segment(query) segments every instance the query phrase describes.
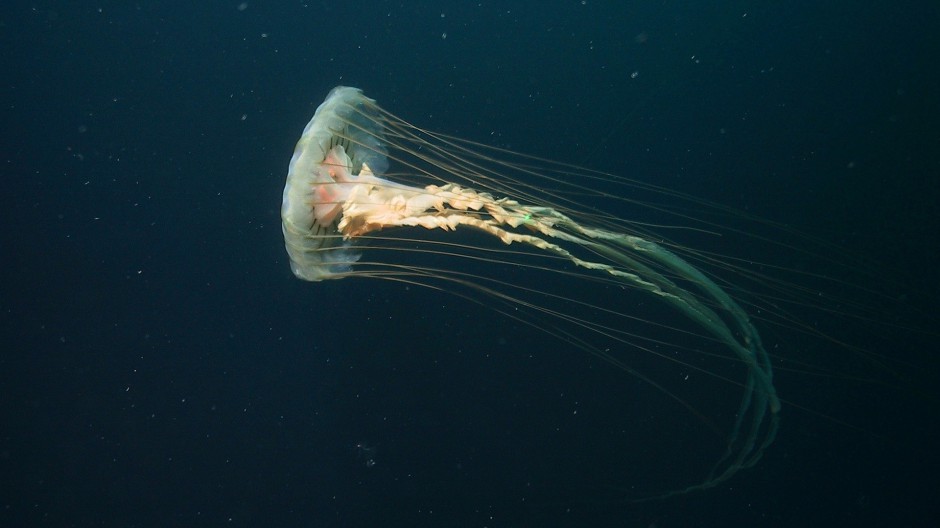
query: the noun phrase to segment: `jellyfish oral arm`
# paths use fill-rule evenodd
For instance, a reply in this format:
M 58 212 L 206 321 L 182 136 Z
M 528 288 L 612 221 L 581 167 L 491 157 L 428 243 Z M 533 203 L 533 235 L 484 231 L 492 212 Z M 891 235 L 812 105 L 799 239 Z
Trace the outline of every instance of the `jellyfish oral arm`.
M 677 256 L 653 242 L 635 236 L 584 226 L 551 207 L 528 206 L 507 198 L 495 198 L 489 194 L 448 184 L 442 186 L 410 187 L 377 178 L 370 172 L 359 176 L 360 183 L 353 186 L 343 207 L 337 229 L 347 240 L 390 227 L 423 227 L 429 229 L 455 230 L 460 226 L 471 227 L 495 236 L 505 244 L 522 243 L 564 257 L 577 266 L 608 273 L 624 283 L 647 291 L 660 297 L 726 344 L 748 369 L 745 390 L 728 444 L 728 452 L 704 483 L 687 488 L 681 492 L 712 487 L 728 479 L 739 470 L 754 465 L 775 437 L 780 403 L 773 385 L 771 364 L 757 332 L 740 306 L 710 279 Z M 694 284 L 706 301 L 679 286 L 670 278 L 646 264 L 644 260 Z M 583 260 L 565 247 L 585 247 L 606 258 L 605 262 Z M 721 317 L 712 306 L 724 311 L 726 318 Z

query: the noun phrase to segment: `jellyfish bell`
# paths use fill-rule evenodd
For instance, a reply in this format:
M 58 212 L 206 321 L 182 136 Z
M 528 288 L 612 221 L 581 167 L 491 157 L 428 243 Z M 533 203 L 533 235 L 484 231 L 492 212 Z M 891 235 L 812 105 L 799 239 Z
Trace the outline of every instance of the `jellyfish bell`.
M 353 87 L 337 87 L 325 98 L 304 130 L 290 162 L 282 203 L 282 229 L 292 271 L 300 280 L 319 281 L 358 277 L 377 278 L 427 287 L 487 306 L 619 368 L 661 392 L 713 429 L 721 429 L 721 446 L 703 476 L 675 486 L 666 495 L 714 487 L 757 463 L 778 434 L 781 403 L 775 387 L 772 361 L 748 310 L 755 305 L 739 301 L 741 289 L 692 263 L 715 264 L 716 256 L 671 243 L 641 224 L 623 220 L 586 201 L 637 203 L 622 190 L 631 189 L 657 193 L 665 191 L 635 182 L 514 153 L 423 130 L 391 114 Z M 736 392 L 736 402 L 723 401 L 722 420 L 714 420 L 678 386 L 668 384 L 644 363 L 651 359 L 679 367 Z M 665 310 L 679 315 L 682 322 L 657 320 Z M 696 337 L 696 344 L 681 344 L 673 335 Z M 629 355 L 623 349 L 644 352 Z
M 351 242 L 339 236 L 336 226 L 343 203 L 347 201 L 349 192 L 357 184 L 371 180 L 373 168 L 382 174 L 387 166 L 386 155 L 382 142 L 383 133 L 378 113 L 371 111 L 373 106 L 363 104 L 365 99 L 357 89 L 338 87 L 332 91 L 305 128 L 290 162 L 282 203 L 282 227 L 292 270 L 298 278 L 314 281 L 332 278 L 348 270 L 359 255 L 351 249 Z

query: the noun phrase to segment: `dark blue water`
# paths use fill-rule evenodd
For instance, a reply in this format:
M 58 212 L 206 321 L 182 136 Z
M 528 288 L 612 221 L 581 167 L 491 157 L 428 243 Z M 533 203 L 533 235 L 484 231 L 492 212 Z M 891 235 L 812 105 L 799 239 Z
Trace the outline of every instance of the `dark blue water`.
M 0 396 L 0 526 L 930 526 L 938 519 L 937 368 L 931 325 L 936 311 L 940 138 L 939 14 L 935 2 L 615 2 L 569 1 L 486 2 L 212 2 L 193 7 L 183 2 L 16 3 L 0 15 L 3 219 L 0 242 Z M 812 251 L 858 262 L 848 268 L 797 252 L 806 238 L 713 249 L 837 279 L 823 282 L 845 298 L 864 300 L 889 327 L 851 318 L 855 308 L 837 305 L 838 317 L 794 314 L 830 335 L 866 346 L 858 352 L 773 325 L 760 328 L 778 358 L 790 354 L 862 382 L 808 375 L 793 363 L 777 375 L 784 406 L 780 437 L 759 465 L 711 491 L 638 504 L 627 501 L 638 491 L 692 484 L 705 475 L 676 460 L 715 460 L 716 435 L 663 394 L 500 315 L 437 293 L 372 281 L 300 282 L 289 271 L 280 230 L 280 195 L 294 143 L 318 103 L 337 84 L 361 87 L 387 109 L 422 127 L 673 188 L 820 236 Z M 653 429 L 654 418 L 671 413 L 690 429 Z M 623 208 L 623 217 L 650 213 Z

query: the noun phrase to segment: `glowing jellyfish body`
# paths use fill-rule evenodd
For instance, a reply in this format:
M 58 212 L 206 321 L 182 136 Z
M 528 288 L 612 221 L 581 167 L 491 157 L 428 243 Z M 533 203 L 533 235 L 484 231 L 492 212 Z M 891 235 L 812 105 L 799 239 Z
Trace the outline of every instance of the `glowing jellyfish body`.
M 711 339 L 720 343 L 744 369 L 739 384 L 744 392 L 727 438 L 727 452 L 704 481 L 680 491 L 712 487 L 757 462 L 777 432 L 780 403 L 773 384 L 771 364 L 760 337 L 742 307 L 715 282 L 673 252 L 641 236 L 616 230 L 620 224 L 600 216 L 596 226 L 573 218 L 577 212 L 547 203 L 536 203 L 538 184 L 501 182 L 498 173 L 482 166 L 485 156 L 473 157 L 465 142 L 420 130 L 383 110 L 357 89 L 337 86 L 329 95 L 306 127 L 291 160 L 282 206 L 283 232 L 292 270 L 298 278 L 311 281 L 358 276 L 385 278 L 419 284 L 434 278 L 436 289 L 447 289 L 449 284 L 477 290 L 507 305 L 532 310 L 569 324 L 573 330 L 558 331 L 556 335 L 658 386 L 619 358 L 582 340 L 576 332 L 596 332 L 620 341 L 615 328 L 596 324 L 574 313 L 545 308 L 500 286 L 513 287 L 501 278 L 486 278 L 467 270 L 376 261 L 360 262 L 363 252 L 375 250 L 389 256 L 388 249 L 458 254 L 465 250 L 467 263 L 485 258 L 459 243 L 434 242 L 434 249 L 416 250 L 401 243 L 420 241 L 420 230 L 456 232 L 471 229 L 492 236 L 506 246 L 530 248 L 524 259 L 541 252 L 547 259 L 521 265 L 558 274 L 559 280 L 599 280 L 631 290 L 642 289 L 686 316 Z M 390 159 L 404 171 L 386 176 Z M 521 172 L 543 177 L 534 169 L 523 167 Z M 491 257 L 510 262 L 512 254 Z M 411 235 L 384 235 L 404 230 Z M 590 306 L 584 301 L 571 300 L 575 305 Z M 560 200 L 560 194 L 547 194 Z

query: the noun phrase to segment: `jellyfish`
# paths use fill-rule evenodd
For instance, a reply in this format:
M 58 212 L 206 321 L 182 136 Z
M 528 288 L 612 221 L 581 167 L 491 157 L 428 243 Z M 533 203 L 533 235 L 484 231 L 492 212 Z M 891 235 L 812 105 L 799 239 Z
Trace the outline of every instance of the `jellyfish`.
M 643 295 L 676 312 L 738 365 L 739 379 L 729 381 L 740 388 L 740 399 L 726 432 L 724 450 L 707 477 L 668 494 L 711 488 L 758 462 L 777 434 L 781 404 L 774 386 L 771 360 L 747 311 L 715 279 L 648 234 L 647 230 L 580 202 L 592 197 L 611 199 L 610 193 L 593 191 L 563 165 L 536 163 L 537 159 L 521 155 L 512 162 L 498 160 L 506 152 L 422 129 L 389 113 L 355 87 L 334 88 L 305 127 L 290 161 L 281 210 L 283 235 L 292 273 L 307 282 L 366 276 L 428 287 L 491 306 L 514 319 L 533 325 L 632 374 L 670 395 L 669 390 L 608 348 L 598 346 L 589 336 L 599 336 L 666 356 L 635 333 L 624 329 L 615 321 L 636 317 L 595 298 L 578 299 L 579 284 L 599 285 L 608 297 Z M 544 276 L 538 284 L 519 285 L 507 269 Z M 610 175 L 586 173 L 581 178 L 604 180 Z M 590 314 L 599 314 L 613 322 L 597 322 Z M 488 271 L 496 263 L 505 272 Z M 687 361 L 688 367 L 706 370 Z

